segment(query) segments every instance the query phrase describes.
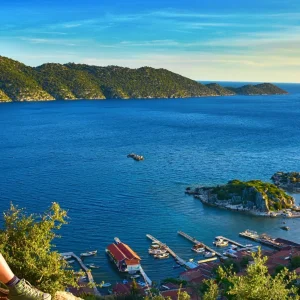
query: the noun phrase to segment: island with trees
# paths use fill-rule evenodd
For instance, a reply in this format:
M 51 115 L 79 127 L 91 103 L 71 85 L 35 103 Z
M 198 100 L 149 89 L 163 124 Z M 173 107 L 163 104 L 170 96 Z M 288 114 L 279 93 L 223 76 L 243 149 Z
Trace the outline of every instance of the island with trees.
M 276 172 L 271 178 L 275 185 L 285 190 L 293 192 L 298 193 L 300 192 L 300 172 Z
M 244 212 L 260 216 L 275 217 L 300 217 L 299 208 L 295 205 L 295 201 L 293 197 L 289 195 L 283 190 L 272 183 L 264 182 L 260 180 L 253 180 L 244 182 L 239 180 L 232 180 L 227 183 L 228 184 L 211 187 L 198 187 L 194 188 L 186 187 L 186 193 L 192 195 L 204 204 L 230 210 Z
M 25 101 L 72 100 L 81 99 L 126 99 L 133 98 L 137 99 L 142 98 L 181 98 L 211 96 L 227 96 L 240 94 L 245 95 L 264 95 L 287 94 L 287 92 L 272 84 L 268 83 L 256 85 L 249 85 L 238 88 L 227 88 L 215 83 L 205 85 L 165 69 L 157 69 L 149 67 L 143 67 L 136 69 L 114 66 L 102 67 L 71 63 L 65 64 L 49 63 L 36 67 L 31 67 L 19 62 L 0 55 L 0 102 Z

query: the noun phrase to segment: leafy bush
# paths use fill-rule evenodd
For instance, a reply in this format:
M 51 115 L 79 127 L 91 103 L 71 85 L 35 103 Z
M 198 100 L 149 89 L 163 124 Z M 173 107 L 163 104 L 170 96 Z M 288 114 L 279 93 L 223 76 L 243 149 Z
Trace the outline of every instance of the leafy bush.
M 24 278 L 38 288 L 53 295 L 56 291 L 63 290 L 69 285 L 76 287 L 77 285 L 74 272 L 70 270 L 66 270 L 67 264 L 60 256 L 58 252 L 54 251 L 53 239 L 58 237 L 56 231 L 60 229 L 63 224 L 66 224 L 66 219 L 67 215 L 66 211 L 60 208 L 59 204 L 53 203 L 51 207 L 43 215 L 39 216 L 33 214 L 27 215 L 23 209 L 11 205 L 10 210 L 4 214 L 4 219 L 5 223 L 4 228 L 0 233 L 0 241 L 1 239 L 0 251 L 8 263 L 14 273 L 20 278 Z

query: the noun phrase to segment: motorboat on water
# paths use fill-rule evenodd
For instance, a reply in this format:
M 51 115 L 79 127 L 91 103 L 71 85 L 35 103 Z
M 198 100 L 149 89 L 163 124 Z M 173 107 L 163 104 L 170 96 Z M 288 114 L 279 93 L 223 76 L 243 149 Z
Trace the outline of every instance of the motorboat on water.
M 97 254 L 97 250 L 93 251 L 91 251 L 85 252 L 80 254 L 81 257 L 85 257 L 92 256 Z
M 88 267 L 92 269 L 97 269 L 101 267 L 99 266 L 98 266 L 92 263 L 93 264 L 87 264 Z
M 224 240 L 220 238 L 221 239 L 219 239 L 212 243 L 218 247 L 224 247 L 228 246 L 228 241 Z
M 138 274 L 134 275 L 133 275 L 129 278 L 134 279 L 139 278 L 141 276 Z
M 102 288 L 110 287 L 111 285 L 111 283 L 104 283 L 102 284 L 101 285 Z
M 215 252 L 210 252 L 208 251 L 204 253 L 204 257 L 206 258 L 210 258 L 215 256 L 216 255 Z
M 151 249 L 151 247 L 148 251 L 148 253 L 153 255 L 164 254 L 168 252 L 166 250 L 158 249 Z
M 193 251 L 197 253 L 201 253 L 205 251 L 205 246 L 201 243 L 197 243 L 199 244 L 195 244 L 191 249 Z
M 70 255 L 66 255 L 61 257 L 63 258 L 61 259 L 67 260 L 73 257 Z
M 68 260 L 67 262 L 68 264 L 72 264 L 76 261 L 74 260 Z
M 169 258 L 169 253 L 162 253 L 164 254 L 160 254 L 154 255 L 155 258 L 162 259 Z

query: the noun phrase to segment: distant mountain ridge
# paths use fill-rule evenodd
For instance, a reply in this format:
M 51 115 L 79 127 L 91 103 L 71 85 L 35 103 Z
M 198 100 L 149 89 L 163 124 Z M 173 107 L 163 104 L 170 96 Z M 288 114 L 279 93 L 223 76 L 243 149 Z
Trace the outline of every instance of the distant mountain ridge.
M 238 88 L 226 88 L 214 83 L 205 85 L 164 69 L 156 69 L 149 67 L 144 67 L 136 69 L 114 66 L 102 67 L 70 63 L 66 64 L 48 63 L 35 68 L 5 57 L 0 56 L 0 101 L 5 102 L 17 101 L 62 100 L 89 99 L 118 99 L 141 98 L 180 98 L 210 96 L 220 96 L 240 94 L 250 95 L 281 94 L 287 94 L 287 92 L 272 84 L 262 84 L 253 86 L 249 85 Z

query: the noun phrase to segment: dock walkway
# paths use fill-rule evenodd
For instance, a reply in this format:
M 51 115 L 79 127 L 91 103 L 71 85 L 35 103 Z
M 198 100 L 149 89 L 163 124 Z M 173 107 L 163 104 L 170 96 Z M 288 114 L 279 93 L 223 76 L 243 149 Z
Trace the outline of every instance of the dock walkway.
M 187 239 L 193 243 L 195 244 L 199 244 L 200 243 L 204 245 L 205 249 L 213 253 L 219 257 L 223 257 L 223 255 L 219 252 L 213 249 L 206 245 L 202 242 L 199 241 L 185 233 L 181 231 L 178 231 L 178 234 Z
M 145 281 L 148 285 L 149 286 L 151 287 L 152 285 L 152 281 L 147 275 L 143 269 L 141 265 L 140 268 L 140 272 Z
M 235 241 L 230 239 L 223 236 L 217 236 L 216 239 L 223 239 L 224 241 L 228 241 L 228 242 L 241 248 L 246 248 L 246 245 L 244 245 Z
M 146 234 L 147 238 L 148 238 L 154 242 L 160 245 L 160 246 L 164 246 L 166 248 L 167 252 L 169 252 L 171 256 L 173 256 L 176 261 L 181 265 L 183 265 L 187 268 L 190 269 L 190 268 L 187 262 L 181 258 L 172 250 L 168 246 L 157 239 L 151 235 L 150 234 Z
M 85 272 L 88 279 L 88 282 L 93 284 L 95 283 L 91 272 L 85 265 L 81 259 L 82 258 L 80 258 L 72 252 L 65 252 L 67 253 L 63 253 L 59 254 L 63 257 L 66 256 L 70 256 L 74 258 L 79 264 L 82 270 Z M 94 295 L 99 296 L 101 296 L 101 294 L 98 290 L 96 286 L 93 286 L 94 294 Z

